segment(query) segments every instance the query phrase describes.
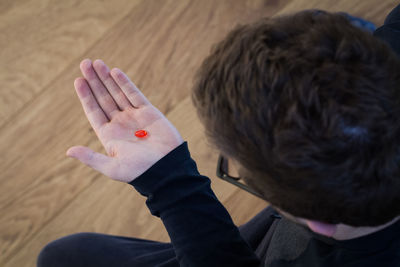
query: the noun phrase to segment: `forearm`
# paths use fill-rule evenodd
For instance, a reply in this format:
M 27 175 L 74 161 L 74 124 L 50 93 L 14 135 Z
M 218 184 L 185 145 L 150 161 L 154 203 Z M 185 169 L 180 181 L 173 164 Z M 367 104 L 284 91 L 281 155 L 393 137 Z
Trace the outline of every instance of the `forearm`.
M 227 211 L 217 199 L 210 187 L 210 180 L 206 177 L 199 174 L 195 163 L 191 158 L 185 142 L 161 160 L 131 184 L 142 194 L 148 197 L 147 204 L 152 214 L 161 218 L 169 234 L 179 261 L 182 266 L 258 266 L 259 262 L 252 250 L 242 238 Z

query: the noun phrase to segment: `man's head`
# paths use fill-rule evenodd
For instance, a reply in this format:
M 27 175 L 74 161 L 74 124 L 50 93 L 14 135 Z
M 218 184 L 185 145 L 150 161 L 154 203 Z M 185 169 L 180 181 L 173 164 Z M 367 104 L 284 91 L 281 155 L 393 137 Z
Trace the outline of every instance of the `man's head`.
M 400 62 L 388 46 L 368 33 L 351 25 L 343 15 L 316 11 L 305 11 L 293 15 L 263 20 L 250 25 L 238 26 L 221 42 L 213 50 L 203 63 L 196 77 L 192 98 L 210 141 L 226 156 L 240 163 L 240 175 L 272 205 L 295 216 L 332 224 L 345 224 L 355 226 L 377 226 L 388 222 L 400 214 Z

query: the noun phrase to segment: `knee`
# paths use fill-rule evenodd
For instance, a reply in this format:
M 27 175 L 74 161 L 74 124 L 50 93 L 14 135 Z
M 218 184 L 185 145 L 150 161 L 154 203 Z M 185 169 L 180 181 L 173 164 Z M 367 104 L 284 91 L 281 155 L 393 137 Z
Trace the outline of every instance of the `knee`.
M 55 266 L 59 267 L 74 266 L 79 266 L 79 264 L 75 261 L 80 258 L 79 256 L 80 248 L 84 245 L 85 241 L 93 235 L 90 233 L 80 233 L 67 236 L 53 241 L 47 244 L 40 252 L 37 259 L 37 267 L 51 267 Z

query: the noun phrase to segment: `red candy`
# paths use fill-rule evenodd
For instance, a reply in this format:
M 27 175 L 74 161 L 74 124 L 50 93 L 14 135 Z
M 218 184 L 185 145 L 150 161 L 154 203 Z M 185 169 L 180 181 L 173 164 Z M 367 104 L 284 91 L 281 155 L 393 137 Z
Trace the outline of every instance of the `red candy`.
M 139 130 L 135 132 L 135 136 L 139 138 L 143 138 L 143 137 L 147 136 L 147 131 L 143 130 Z

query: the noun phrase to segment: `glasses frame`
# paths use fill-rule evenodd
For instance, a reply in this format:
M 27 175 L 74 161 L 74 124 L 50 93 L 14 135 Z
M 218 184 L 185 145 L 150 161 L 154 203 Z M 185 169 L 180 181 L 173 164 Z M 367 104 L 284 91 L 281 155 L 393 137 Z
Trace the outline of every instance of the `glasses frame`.
M 218 160 L 217 168 L 216 173 L 217 177 L 238 187 L 264 200 L 265 200 L 263 196 L 251 188 L 247 185 L 238 181 L 242 180 L 241 179 L 240 177 L 234 177 L 229 175 L 225 170 L 228 170 L 228 160 L 220 154 Z

